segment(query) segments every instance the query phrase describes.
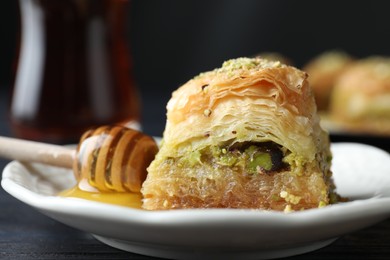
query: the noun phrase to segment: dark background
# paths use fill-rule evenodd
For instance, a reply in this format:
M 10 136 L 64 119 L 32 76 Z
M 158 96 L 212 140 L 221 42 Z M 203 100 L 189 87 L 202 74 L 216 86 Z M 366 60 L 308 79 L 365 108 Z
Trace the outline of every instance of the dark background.
M 390 55 L 390 5 L 388 1 L 373 0 L 369 1 L 318 1 L 300 0 L 294 1 L 272 0 L 189 0 L 185 1 L 177 0 L 133 0 L 129 8 L 128 27 L 129 46 L 131 50 L 135 75 L 143 100 L 143 120 L 151 120 L 155 123 L 144 130 L 148 133 L 161 136 L 165 120 L 165 105 L 173 90 L 200 72 L 218 67 L 226 59 L 272 51 L 281 53 L 291 59 L 296 66 L 300 67 L 311 58 L 326 50 L 341 49 L 359 58 L 371 55 Z M 2 0 L 0 4 L 0 87 L 7 92 L 12 84 L 12 71 L 15 63 L 18 22 L 18 9 L 16 0 Z M 152 95 L 159 98 L 153 98 L 154 112 L 149 111 L 145 107 L 151 105 L 149 99 Z
M 262 52 L 275 51 L 286 55 L 299 67 L 317 54 L 330 49 L 341 49 L 359 58 L 375 54 L 390 55 L 390 1 L 358 1 L 258 0 L 134 0 L 129 10 L 128 29 L 129 45 L 131 49 L 137 83 L 143 99 L 143 115 L 144 131 L 149 134 L 160 136 L 164 128 L 165 116 L 165 106 L 173 90 L 189 79 L 203 71 L 215 68 L 227 59 L 242 56 L 249 56 Z M 0 259 L 150 259 L 147 257 L 125 252 L 103 245 L 88 234 L 64 225 L 45 216 L 13 198 L 0 188 Z M 390 222 L 387 220 L 372 227 L 342 237 L 330 246 L 305 255 L 287 259 L 389 259 Z M 18 14 L 17 0 L 0 0 L 0 135 L 10 135 L 5 109 L 12 84 L 13 69 L 15 65 L 18 23 Z M 1 170 L 9 161 L 0 159 Z M 385 146 L 388 140 L 382 141 Z

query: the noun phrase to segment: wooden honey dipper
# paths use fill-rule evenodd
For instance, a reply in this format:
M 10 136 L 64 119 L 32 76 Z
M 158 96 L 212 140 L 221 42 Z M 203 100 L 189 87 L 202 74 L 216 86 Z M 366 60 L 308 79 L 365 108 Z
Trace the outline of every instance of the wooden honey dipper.
M 102 126 L 85 132 L 81 138 L 76 150 L 61 146 L 30 141 L 6 137 L 0 137 L 0 156 L 5 158 L 31 162 L 37 162 L 45 164 L 67 168 L 73 168 L 74 174 L 78 181 L 86 179 L 90 185 L 100 191 L 133 192 L 139 192 L 147 174 L 146 169 L 153 159 L 159 148 L 153 138 L 138 131 L 124 127 L 118 126 Z

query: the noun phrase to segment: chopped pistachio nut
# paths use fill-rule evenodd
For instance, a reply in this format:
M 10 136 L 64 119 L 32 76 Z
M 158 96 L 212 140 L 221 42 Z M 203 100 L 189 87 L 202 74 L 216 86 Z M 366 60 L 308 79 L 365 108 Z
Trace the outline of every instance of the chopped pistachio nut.
M 326 202 L 322 201 L 320 201 L 318 207 L 318 208 L 322 208 L 326 206 L 327 206 Z
M 196 150 L 198 151 L 194 151 L 189 154 L 188 159 L 189 164 L 192 166 L 196 165 L 197 163 L 201 163 L 201 155 L 200 151 Z
M 206 117 L 209 117 L 211 114 L 213 112 L 209 109 L 205 109 L 204 112 L 203 112 Z
M 280 157 L 274 155 L 279 151 L 275 151 L 276 147 L 270 148 L 269 144 L 254 144 L 249 146 L 245 145 L 231 146 L 227 146 L 222 148 L 218 146 L 212 146 L 199 150 L 193 151 L 189 148 L 185 155 L 179 159 L 179 164 L 193 166 L 200 164 L 211 162 L 222 166 L 235 167 L 242 170 L 245 174 L 271 174 L 283 167 Z
M 248 166 L 250 170 L 255 170 L 253 171 L 259 172 L 263 169 L 268 171 L 272 169 L 273 164 L 272 163 L 271 157 L 269 153 L 256 153 L 250 160 Z
M 271 170 L 273 165 L 272 163 L 271 156 L 269 153 L 259 151 L 257 147 L 253 145 L 252 145 L 244 151 L 249 156 L 247 164 L 249 172 L 250 173 L 258 173 L 262 171 L 263 169 L 267 171 Z
M 281 199 L 282 198 L 286 198 L 288 196 L 288 192 L 284 191 L 281 191 L 280 194 Z
M 232 166 L 236 164 L 238 159 L 238 158 L 235 157 L 231 155 L 223 155 L 223 157 L 222 155 L 217 163 L 221 165 L 230 166 Z
M 246 71 L 255 70 L 260 70 L 264 69 L 273 68 L 285 67 L 286 65 L 280 63 L 280 61 L 274 61 L 265 59 L 257 58 L 250 58 L 242 57 L 225 61 L 220 68 L 217 68 L 211 71 L 201 73 L 193 79 L 209 76 L 214 74 L 225 73 L 230 77 L 236 76 L 240 74 L 242 70 Z
M 210 148 L 212 156 L 215 157 L 216 157 L 220 156 L 222 152 L 220 148 L 217 146 L 211 146 Z
M 286 200 L 284 201 L 291 203 L 295 205 L 299 203 L 299 202 L 302 198 L 299 196 L 294 195 L 289 193 L 286 191 L 281 191 L 280 193 L 280 197 L 284 199 Z
M 285 206 L 284 213 L 289 213 L 294 211 L 291 206 L 290 204 L 289 204 Z
M 287 165 L 291 165 L 293 170 L 291 173 L 298 176 L 302 176 L 305 171 L 304 172 L 304 168 L 305 166 L 303 162 L 305 160 L 299 156 L 296 155 L 291 153 L 291 154 L 286 155 L 283 159 L 283 162 L 289 164 Z
M 278 61 L 270 61 L 265 59 L 251 58 L 236 58 L 238 59 L 233 59 L 225 61 L 222 66 L 223 67 L 217 70 L 222 71 L 230 72 L 241 69 L 251 70 L 249 69 L 259 68 L 280 67 L 281 63 Z

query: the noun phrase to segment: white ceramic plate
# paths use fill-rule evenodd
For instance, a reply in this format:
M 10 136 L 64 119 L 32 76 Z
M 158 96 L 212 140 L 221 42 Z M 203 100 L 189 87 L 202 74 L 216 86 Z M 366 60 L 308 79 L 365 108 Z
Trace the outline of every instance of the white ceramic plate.
M 279 212 L 252 210 L 213 209 L 158 211 L 151 212 L 77 199 L 56 197 L 56 193 L 73 186 L 75 182 L 71 171 L 37 164 L 24 164 L 14 161 L 7 165 L 3 172 L 2 186 L 8 193 L 52 218 L 71 226 L 92 233 L 99 240 L 114 247 L 141 254 L 158 257 L 180 259 L 226 259 L 233 258 L 260 259 L 281 257 L 304 253 L 326 246 L 342 235 L 368 226 L 390 217 L 390 156 L 386 152 L 367 145 L 348 143 L 332 144 L 334 178 L 340 194 L 350 198 L 350 202 L 334 205 L 319 209 L 314 209 L 286 214 Z

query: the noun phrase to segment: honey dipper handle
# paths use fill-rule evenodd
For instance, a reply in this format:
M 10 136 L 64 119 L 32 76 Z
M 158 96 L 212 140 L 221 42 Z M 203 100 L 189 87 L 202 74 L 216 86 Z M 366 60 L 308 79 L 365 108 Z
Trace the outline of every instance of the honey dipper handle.
M 30 162 L 37 162 L 45 164 L 67 168 L 72 168 L 74 157 L 75 151 L 71 149 L 62 146 L 43 143 L 12 138 L 0 136 L 0 157 L 15 160 Z

